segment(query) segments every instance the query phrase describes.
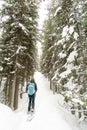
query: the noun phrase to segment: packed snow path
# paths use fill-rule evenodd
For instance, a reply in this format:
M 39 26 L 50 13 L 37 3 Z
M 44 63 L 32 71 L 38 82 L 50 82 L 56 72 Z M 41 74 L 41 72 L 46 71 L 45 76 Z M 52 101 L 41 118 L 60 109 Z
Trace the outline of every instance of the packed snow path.
M 17 123 L 15 127 L 16 130 L 36 130 L 34 129 L 41 130 L 72 130 L 82 130 L 79 127 L 79 125 L 73 116 L 66 110 L 57 104 L 59 99 L 62 103 L 62 96 L 57 94 L 53 95 L 52 91 L 49 88 L 49 82 L 41 73 L 37 72 L 35 74 L 35 78 L 38 88 L 37 96 L 36 97 L 36 101 L 35 116 L 32 121 L 28 122 L 26 120 L 27 116 L 26 111 L 27 113 L 27 106 L 28 100 L 26 98 L 27 98 L 27 94 L 24 95 L 24 98 L 21 102 L 22 102 L 22 104 L 21 109 L 18 110 L 16 114 L 18 115 L 16 116 L 20 118 L 16 120 Z M 27 100 L 23 102 L 24 99 Z

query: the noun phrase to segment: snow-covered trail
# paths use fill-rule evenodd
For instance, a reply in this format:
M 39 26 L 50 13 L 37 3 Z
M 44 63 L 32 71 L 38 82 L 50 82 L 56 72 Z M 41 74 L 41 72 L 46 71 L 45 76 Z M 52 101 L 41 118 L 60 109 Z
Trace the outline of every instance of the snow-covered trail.
M 24 104 L 22 104 L 22 108 L 21 111 L 16 113 L 17 117 L 18 117 L 16 121 L 17 123 L 15 129 L 18 130 L 35 130 L 33 129 L 42 130 L 59 130 L 57 129 L 63 130 L 67 129 L 68 130 L 80 130 L 80 129 L 77 122 L 73 116 L 67 111 L 63 108 L 61 108 L 58 104 L 58 100 L 62 101 L 62 96 L 57 94 L 53 95 L 52 91 L 49 90 L 49 82 L 40 72 L 36 72 L 35 75 L 35 79 L 37 83 L 38 89 L 37 95 L 36 98 L 36 109 L 35 116 L 31 122 L 27 122 L 26 119 L 27 117 L 26 112 L 27 106 L 27 102 L 24 102 Z

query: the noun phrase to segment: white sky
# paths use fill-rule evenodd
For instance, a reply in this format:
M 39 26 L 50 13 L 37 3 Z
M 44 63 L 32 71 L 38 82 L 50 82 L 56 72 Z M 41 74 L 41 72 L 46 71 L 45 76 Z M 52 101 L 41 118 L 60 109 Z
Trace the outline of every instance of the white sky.
M 39 15 L 38 23 L 39 29 L 43 29 L 42 28 L 44 21 L 47 17 L 48 11 L 47 10 L 50 0 L 46 0 L 44 1 L 39 3 L 38 13 Z
M 45 19 L 46 21 L 48 12 L 47 10 L 50 0 L 46 0 L 44 1 L 39 3 L 38 8 L 39 6 L 38 11 L 39 18 L 38 21 L 38 25 L 39 33 L 42 33 L 42 29 L 44 21 Z M 41 56 L 42 52 L 41 47 L 42 47 L 40 42 L 38 42 L 37 45 L 38 49 L 38 53 L 39 57 Z
M 63 102 L 63 98 L 61 95 L 57 94 L 53 95 L 52 91 L 49 89 L 50 85 L 48 80 L 39 72 L 36 72 L 35 74 L 35 78 L 38 88 L 37 94 L 36 97 L 36 106 L 34 118 L 29 122 L 27 122 L 28 115 L 27 114 L 27 110 L 28 100 L 27 93 L 24 94 L 22 99 L 19 100 L 19 108 L 17 111 L 13 112 L 12 113 L 11 109 L 1 104 L 0 105 L 0 130 L 35 130 L 87 130 L 86 125 L 80 124 L 79 124 L 77 119 L 72 115 L 71 114 L 68 110 L 64 108 L 64 105 L 62 108 Z M 60 104 L 62 105 L 59 105 Z

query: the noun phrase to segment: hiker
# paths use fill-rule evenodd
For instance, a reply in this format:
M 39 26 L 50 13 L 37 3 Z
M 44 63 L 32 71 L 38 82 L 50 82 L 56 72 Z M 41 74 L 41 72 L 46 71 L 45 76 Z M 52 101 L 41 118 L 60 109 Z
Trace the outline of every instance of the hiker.
M 29 99 L 28 108 L 28 112 L 32 111 L 33 112 L 34 112 L 35 104 L 35 98 L 37 89 L 37 85 L 33 77 L 30 77 L 30 82 L 27 84 L 26 91 L 28 94 Z

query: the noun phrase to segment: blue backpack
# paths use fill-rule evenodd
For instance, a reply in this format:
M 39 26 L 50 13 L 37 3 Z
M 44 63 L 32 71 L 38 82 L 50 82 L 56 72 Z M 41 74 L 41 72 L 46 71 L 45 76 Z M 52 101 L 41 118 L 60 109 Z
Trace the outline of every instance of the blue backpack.
M 28 83 L 28 93 L 29 95 L 33 95 L 35 92 L 35 83 L 30 83 L 32 82 Z

